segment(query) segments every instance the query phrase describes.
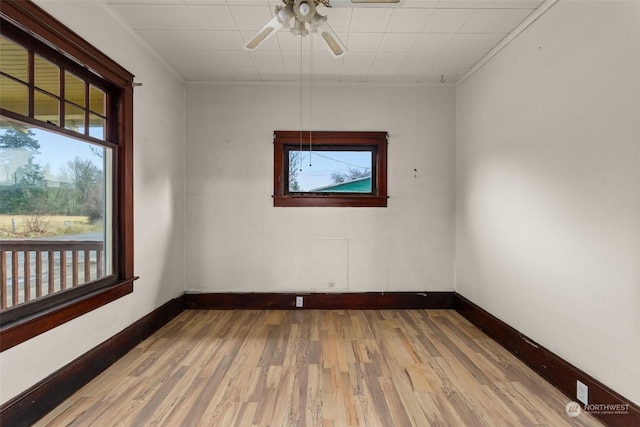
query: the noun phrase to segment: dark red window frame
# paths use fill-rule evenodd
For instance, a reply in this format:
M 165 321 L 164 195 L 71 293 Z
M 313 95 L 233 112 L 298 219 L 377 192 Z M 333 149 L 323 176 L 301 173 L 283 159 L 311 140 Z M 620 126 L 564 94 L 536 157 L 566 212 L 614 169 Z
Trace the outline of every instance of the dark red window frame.
M 275 207 L 386 207 L 388 198 L 387 191 L 387 152 L 388 136 L 387 132 L 331 131 L 274 131 L 274 187 L 273 202 Z M 293 150 L 299 150 L 301 138 L 303 142 L 303 149 L 308 149 L 310 137 L 312 141 L 312 149 L 347 149 L 369 150 L 372 154 L 372 192 L 360 194 L 354 193 L 299 193 L 289 192 L 288 173 L 288 151 Z
M 5 311 L 1 315 L 0 352 L 8 349 L 132 292 L 134 279 L 133 235 L 133 75 L 36 5 L 29 1 L 0 1 L 0 18 L 2 22 L 2 31 L 20 32 L 20 38 L 31 38 L 34 46 L 48 47 L 60 53 L 61 60 L 66 62 L 67 68 L 79 70 L 87 78 L 89 73 L 105 84 L 100 86 L 113 88 L 107 96 L 112 98 L 112 122 L 114 127 L 111 131 L 115 144 L 113 217 L 114 229 L 114 275 L 111 280 L 102 281 L 96 285 L 78 287 L 48 298 L 44 298 Z M 12 119 L 62 133 L 69 133 L 64 129 L 40 122 L 30 117 L 2 110 L 2 114 Z

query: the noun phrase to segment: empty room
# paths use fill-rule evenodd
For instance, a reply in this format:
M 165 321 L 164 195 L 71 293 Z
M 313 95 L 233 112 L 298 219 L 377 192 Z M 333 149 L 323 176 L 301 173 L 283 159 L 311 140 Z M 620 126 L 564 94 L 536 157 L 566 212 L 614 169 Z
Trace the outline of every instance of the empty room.
M 0 425 L 5 426 L 555 426 L 640 426 L 640 0 L 1 0 L 0 9 Z

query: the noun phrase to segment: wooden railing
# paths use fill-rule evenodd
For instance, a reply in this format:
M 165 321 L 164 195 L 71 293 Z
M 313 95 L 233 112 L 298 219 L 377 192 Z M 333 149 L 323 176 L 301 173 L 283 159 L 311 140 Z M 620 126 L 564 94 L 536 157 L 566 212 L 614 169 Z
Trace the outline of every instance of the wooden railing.
M 78 286 L 103 276 L 104 257 L 102 241 L 6 240 L 0 240 L 0 310 L 28 302 L 65 289 Z

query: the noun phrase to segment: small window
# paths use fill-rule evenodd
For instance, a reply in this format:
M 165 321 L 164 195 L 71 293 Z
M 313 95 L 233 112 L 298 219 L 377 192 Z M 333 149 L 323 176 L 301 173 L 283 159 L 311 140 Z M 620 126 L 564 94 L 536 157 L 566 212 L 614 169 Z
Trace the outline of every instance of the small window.
M 340 132 L 320 131 L 316 132 L 276 131 L 274 139 L 274 206 L 281 207 L 325 206 L 344 207 L 387 207 L 386 163 L 387 145 L 387 132 Z

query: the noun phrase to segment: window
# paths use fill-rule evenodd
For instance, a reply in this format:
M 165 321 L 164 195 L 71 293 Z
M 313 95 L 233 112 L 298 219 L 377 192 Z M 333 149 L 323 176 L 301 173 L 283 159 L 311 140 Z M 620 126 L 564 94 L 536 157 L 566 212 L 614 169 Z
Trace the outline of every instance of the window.
M 49 295 L 88 284 L 113 275 L 113 212 L 110 208 L 113 192 L 111 176 L 113 171 L 113 148 L 69 137 L 11 120 L 2 119 L 0 123 L 0 229 L 0 268 L 3 272 L 0 282 L 0 309 L 4 310 L 34 301 Z
M 0 346 L 1 351 L 131 292 L 133 288 L 132 169 L 132 75 L 69 30 L 31 2 L 2 2 L 0 12 L 0 221 Z
M 306 206 L 363 207 L 387 207 L 386 163 L 387 139 L 387 132 L 340 132 L 320 131 L 316 132 L 276 131 L 274 137 L 274 206 L 283 207 Z

